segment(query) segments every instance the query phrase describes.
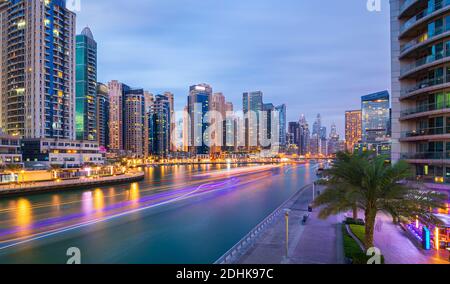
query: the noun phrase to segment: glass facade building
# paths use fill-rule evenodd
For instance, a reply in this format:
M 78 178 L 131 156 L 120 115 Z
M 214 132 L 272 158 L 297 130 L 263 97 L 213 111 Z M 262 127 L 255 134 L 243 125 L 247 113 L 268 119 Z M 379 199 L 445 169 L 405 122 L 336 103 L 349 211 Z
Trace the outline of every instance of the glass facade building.
M 212 87 L 206 84 L 192 85 L 190 88 L 188 99 L 188 112 L 190 121 L 188 133 L 189 137 L 189 150 L 192 154 L 207 155 L 210 153 L 209 141 L 208 140 L 209 135 L 204 135 L 209 126 L 207 115 L 211 108 L 212 94 Z
M 361 108 L 362 110 L 362 143 L 374 143 L 387 141 L 390 137 L 390 125 L 391 121 L 389 92 L 384 91 L 364 96 L 361 98 L 362 104 Z
M 263 109 L 263 93 L 259 91 L 254 92 L 245 92 L 243 95 L 243 110 L 244 116 L 245 138 L 245 145 L 248 150 L 256 150 L 259 146 L 260 129 L 259 116 Z
M 151 156 L 167 157 L 170 152 L 170 138 L 171 112 L 171 107 L 170 102 L 168 97 L 164 95 L 157 95 L 151 107 L 149 115 L 149 123 L 148 121 L 149 129 L 149 152 Z
M 287 130 L 287 125 L 286 118 L 287 120 L 286 105 L 284 104 L 281 105 L 276 107 L 275 109 L 278 113 L 279 123 L 279 144 L 281 148 L 285 148 L 287 144 L 287 140 L 286 142 L 287 137 L 286 128 Z
M 105 150 L 109 150 L 110 146 L 109 139 L 109 121 L 110 103 L 108 94 L 109 92 L 107 85 L 101 83 L 97 83 L 97 131 L 99 146 L 104 148 Z
M 362 114 L 361 110 L 353 110 L 351 111 L 346 111 L 345 116 L 345 132 L 346 150 L 349 152 L 353 152 L 355 147 L 362 139 Z
M 96 111 L 97 97 L 97 44 L 93 37 L 91 30 L 87 27 L 83 29 L 81 34 L 76 36 L 76 107 L 75 111 L 76 133 L 76 139 L 81 140 L 95 141 L 98 139 Z

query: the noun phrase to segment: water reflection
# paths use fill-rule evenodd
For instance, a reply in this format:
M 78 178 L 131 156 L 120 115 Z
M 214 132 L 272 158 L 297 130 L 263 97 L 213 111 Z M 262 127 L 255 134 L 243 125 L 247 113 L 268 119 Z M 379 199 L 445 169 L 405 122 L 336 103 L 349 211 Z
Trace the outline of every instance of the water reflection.
M 28 226 L 31 224 L 32 220 L 32 210 L 30 201 L 26 199 L 22 198 L 20 198 L 17 203 L 16 218 L 16 225 L 21 228 L 20 232 L 19 233 L 20 236 L 27 235 L 29 232 Z
M 100 215 L 101 210 L 105 207 L 104 194 L 102 190 L 100 189 L 96 189 L 94 192 L 94 207 L 95 209 L 98 213 Z
M 236 165 L 206 165 L 151 167 L 146 169 L 146 179 L 141 182 L 130 184 L 125 184 L 85 191 L 72 191 L 48 194 L 33 195 L 26 199 L 0 201 L 0 208 L 4 208 L 0 213 L 0 242 L 13 239 L 19 236 L 11 229 L 14 225 L 23 227 L 20 237 L 23 237 L 58 229 L 59 230 L 91 221 L 106 220 L 112 216 L 130 214 L 132 220 L 141 223 L 132 225 L 135 230 L 147 230 L 154 219 L 144 221 L 151 213 L 152 206 L 159 203 L 175 200 L 177 210 L 169 211 L 180 215 L 180 221 L 193 220 L 190 225 L 202 226 L 195 212 L 191 211 L 193 205 L 198 205 L 212 215 L 219 214 L 224 207 L 229 209 L 221 218 L 238 211 L 252 210 L 246 213 L 248 217 L 256 218 L 250 221 L 260 220 L 283 201 L 290 196 L 293 190 L 300 188 L 306 174 L 309 178 L 309 171 L 301 172 L 297 166 L 273 167 L 240 167 Z M 156 221 L 162 224 L 159 228 L 172 228 L 173 224 L 177 219 L 169 219 L 165 221 Z M 226 226 L 213 229 L 216 231 L 227 230 Z M 188 196 L 181 202 L 175 199 L 181 197 Z M 114 234 L 119 234 L 127 229 L 114 231 Z M 241 219 L 243 215 L 239 214 L 233 218 Z M 218 225 L 224 220 L 215 219 Z M 187 224 L 177 224 L 181 228 Z M 167 232 L 172 236 L 177 236 L 172 232 Z M 238 237 L 242 237 L 241 232 L 237 232 Z M 192 192 L 197 195 L 191 199 Z

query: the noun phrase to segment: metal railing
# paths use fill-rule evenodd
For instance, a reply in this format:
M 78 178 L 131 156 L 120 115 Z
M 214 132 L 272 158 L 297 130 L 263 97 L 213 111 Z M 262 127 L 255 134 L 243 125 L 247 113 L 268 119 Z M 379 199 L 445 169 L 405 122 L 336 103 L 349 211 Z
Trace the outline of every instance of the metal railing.
M 415 153 L 405 153 L 401 154 L 401 158 L 404 159 L 416 159 L 420 160 L 424 159 L 429 160 L 441 160 L 450 159 L 450 152 L 425 152 L 419 153 L 421 152 L 417 152 Z
M 401 5 L 400 10 L 400 14 L 402 13 L 413 4 L 419 0 L 407 0 Z
M 446 101 L 442 102 L 429 104 L 419 105 L 413 108 L 406 109 L 401 112 L 401 117 L 404 117 L 410 115 L 426 112 L 440 110 L 448 108 L 450 108 L 450 101 Z
M 427 33 L 423 33 L 423 34 L 408 42 L 402 45 L 401 44 L 400 51 L 401 55 L 403 53 L 409 49 L 420 43 L 423 43 L 432 40 L 433 38 L 438 36 L 444 33 L 449 31 L 443 27 L 439 27 L 434 30 L 433 34 Z
M 448 0 L 447 0 L 437 3 L 434 7 L 432 6 L 427 8 L 421 11 L 412 17 L 408 20 L 401 26 L 400 31 L 402 33 L 413 25 L 420 20 L 444 8 L 449 6 L 450 4 Z
M 401 76 L 403 76 L 411 71 L 427 64 L 428 64 L 442 60 L 450 57 L 450 50 L 446 50 L 445 52 L 443 51 L 436 54 L 431 55 L 421 58 L 410 64 L 404 66 L 401 70 Z
M 450 132 L 450 127 L 435 127 L 433 128 L 424 128 L 413 130 L 407 131 L 402 133 L 401 137 L 404 138 L 418 137 L 422 136 L 435 135 L 449 134 Z
M 422 89 L 442 84 L 446 83 L 450 83 L 450 74 L 447 75 L 429 79 L 422 80 L 418 82 L 414 85 L 411 87 L 401 90 L 401 97 L 406 96 L 411 93 Z
M 305 186 L 298 191 L 266 218 L 253 229 L 245 236 L 235 245 L 216 261 L 215 260 L 214 264 L 231 264 L 238 257 L 243 255 L 254 243 L 260 236 L 263 231 L 270 225 L 271 225 L 278 216 L 283 213 L 287 206 L 287 205 L 296 195 L 300 193 L 305 189 L 311 186 L 311 184 Z

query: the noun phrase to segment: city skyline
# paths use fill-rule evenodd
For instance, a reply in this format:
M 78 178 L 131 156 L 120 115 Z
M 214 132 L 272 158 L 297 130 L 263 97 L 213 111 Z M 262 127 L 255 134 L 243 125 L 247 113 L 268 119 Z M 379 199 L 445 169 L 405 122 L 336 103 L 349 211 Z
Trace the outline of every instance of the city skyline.
M 310 118 L 315 116 L 317 108 L 321 107 L 321 112 L 329 114 L 323 119 L 326 126 L 336 123 L 340 135 L 344 136 L 344 114 L 346 110 L 358 108 L 359 97 L 383 89 L 390 90 L 389 42 L 388 9 L 387 1 L 382 1 L 382 12 L 372 13 L 367 11 L 365 1 L 354 0 L 341 3 L 330 1 L 326 3 L 297 3 L 300 1 L 286 1 L 281 5 L 269 0 L 264 3 L 229 1 L 225 3 L 200 3 L 188 0 L 190 5 L 181 5 L 172 1 L 137 1 L 132 5 L 119 1 L 112 6 L 110 1 L 81 1 L 81 11 L 77 12 L 77 34 L 86 26 L 91 28 L 99 44 L 99 81 L 121 80 L 133 87 L 141 87 L 155 94 L 171 91 L 175 96 L 175 110 L 183 110 L 185 97 L 189 91 L 189 86 L 200 83 L 207 83 L 212 86 L 215 92 L 222 92 L 239 110 L 242 92 L 257 90 L 263 91 L 268 101 L 275 101 L 282 95 L 287 106 L 287 121 L 294 121 L 303 113 Z M 353 25 L 352 33 L 357 32 L 364 40 L 352 42 L 353 35 L 346 32 L 345 25 Z M 319 16 L 322 22 L 312 31 L 306 29 L 308 21 L 312 21 Z M 331 93 L 340 97 L 335 103 L 324 106 L 323 101 Z M 110 17 L 132 17 L 133 21 L 122 20 L 116 23 L 109 21 Z M 364 66 L 353 64 L 347 68 L 340 68 L 344 64 L 362 61 L 367 62 Z M 256 9 L 261 16 L 247 17 L 250 8 Z M 236 31 L 238 25 L 244 25 L 251 34 Z M 302 17 L 280 17 L 293 13 L 302 13 Z M 317 36 L 317 31 L 333 35 L 328 37 Z M 287 44 L 279 38 L 286 37 L 292 44 Z M 99 13 L 107 6 L 109 14 Z M 347 49 L 335 48 L 330 50 L 330 46 L 343 46 Z M 210 20 L 211 24 L 203 25 L 204 20 Z M 208 9 L 215 13 L 201 13 Z M 323 84 L 326 79 L 334 84 Z M 310 65 L 316 62 L 320 69 Z M 200 12 L 203 17 L 195 17 Z M 308 11 L 307 15 L 301 11 Z

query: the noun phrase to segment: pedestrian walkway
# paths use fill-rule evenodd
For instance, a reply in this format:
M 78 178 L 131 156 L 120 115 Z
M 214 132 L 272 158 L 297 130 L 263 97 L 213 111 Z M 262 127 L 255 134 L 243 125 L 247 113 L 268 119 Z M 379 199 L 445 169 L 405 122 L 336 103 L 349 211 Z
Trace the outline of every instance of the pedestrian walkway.
M 449 264 L 448 259 L 448 252 L 444 251 L 437 252 L 436 250 L 425 251 L 410 239 L 407 234 L 400 226 L 393 224 L 392 219 L 388 216 L 380 213 L 376 223 L 374 239 L 375 246 L 379 248 L 384 256 L 387 264 Z
M 284 214 L 281 214 L 261 236 L 253 245 L 250 249 L 237 259 L 236 263 L 243 264 L 331 264 L 344 262 L 342 247 L 342 237 L 338 217 L 332 217 L 327 220 L 320 220 L 317 216 L 318 212 L 313 212 L 305 225 L 301 224 L 303 216 L 308 213 L 307 209 L 312 200 L 312 186 L 305 189 L 302 193 L 296 196 L 294 202 L 287 208 L 290 209 L 289 224 L 289 248 L 287 254 L 286 247 L 286 226 Z

